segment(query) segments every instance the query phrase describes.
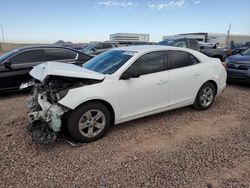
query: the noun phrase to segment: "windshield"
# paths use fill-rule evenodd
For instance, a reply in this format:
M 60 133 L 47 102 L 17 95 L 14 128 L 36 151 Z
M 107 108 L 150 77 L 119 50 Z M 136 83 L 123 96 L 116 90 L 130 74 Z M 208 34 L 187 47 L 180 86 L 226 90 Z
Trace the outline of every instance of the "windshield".
M 96 45 L 97 44 L 90 44 L 88 45 L 81 50 L 80 51 L 84 52 L 92 50 Z
M 19 51 L 20 50 L 17 49 L 13 50 L 4 54 L 0 56 L 0 62 L 4 61 Z
M 119 50 L 112 50 L 103 53 L 93 58 L 83 65 L 84 68 L 97 72 L 104 74 L 111 74 L 115 72 L 125 63 L 133 56 L 134 52 L 125 51 Z
M 250 48 L 249 48 L 243 52 L 242 55 L 250 55 Z
M 171 42 L 172 44 L 173 40 L 164 40 L 162 41 L 161 41 L 156 44 L 161 45 L 171 46 Z

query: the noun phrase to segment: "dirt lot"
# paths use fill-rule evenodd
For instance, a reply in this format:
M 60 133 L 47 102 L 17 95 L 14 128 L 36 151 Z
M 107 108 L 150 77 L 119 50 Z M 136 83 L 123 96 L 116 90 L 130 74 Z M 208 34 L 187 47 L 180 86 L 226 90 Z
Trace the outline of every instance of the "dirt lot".
M 102 139 L 95 142 L 74 148 L 61 139 L 54 144 L 44 146 L 33 143 L 25 131 L 26 117 L 27 110 L 24 105 L 24 101 L 27 95 L 22 94 L 0 97 L 0 170 L 1 174 L 0 181 L 0 187 L 192 187 L 250 187 L 250 87 L 245 86 L 229 85 L 223 94 L 217 98 L 213 106 L 208 111 L 197 111 L 189 107 L 176 110 L 144 118 L 112 127 L 108 135 Z

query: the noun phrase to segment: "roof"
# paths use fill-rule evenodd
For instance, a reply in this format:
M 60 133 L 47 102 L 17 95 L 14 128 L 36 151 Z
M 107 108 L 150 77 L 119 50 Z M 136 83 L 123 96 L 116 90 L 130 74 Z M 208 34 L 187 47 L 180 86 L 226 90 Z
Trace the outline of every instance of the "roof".
M 160 50 L 179 50 L 188 51 L 191 49 L 176 47 L 171 46 L 157 45 L 140 45 L 138 46 L 130 46 L 124 47 L 114 48 L 114 50 L 120 50 L 129 51 L 133 51 L 141 53 L 149 51 Z
M 136 55 L 145 54 L 143 53 L 151 52 L 159 50 L 173 50 L 182 51 L 190 53 L 194 55 L 200 60 L 204 60 L 208 58 L 209 57 L 205 55 L 198 51 L 192 49 L 186 48 L 176 47 L 172 46 L 156 45 L 142 45 L 138 46 L 131 46 L 115 48 L 112 50 L 122 50 L 127 51 L 138 52 L 138 54 Z
M 32 49 L 45 48 L 61 48 L 74 50 L 74 49 L 66 47 L 54 45 L 36 45 L 32 46 L 26 46 L 15 49 L 19 51 Z

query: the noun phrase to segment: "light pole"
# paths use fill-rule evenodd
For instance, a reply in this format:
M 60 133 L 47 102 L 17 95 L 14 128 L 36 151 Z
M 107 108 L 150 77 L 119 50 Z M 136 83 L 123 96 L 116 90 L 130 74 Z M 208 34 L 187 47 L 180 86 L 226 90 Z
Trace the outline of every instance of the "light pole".
M 2 37 L 3 43 L 5 43 L 4 32 L 2 23 L 1 25 Z
M 229 30 L 228 28 L 227 35 L 226 44 L 228 45 L 230 41 L 229 42 L 230 37 L 231 23 L 229 25 Z

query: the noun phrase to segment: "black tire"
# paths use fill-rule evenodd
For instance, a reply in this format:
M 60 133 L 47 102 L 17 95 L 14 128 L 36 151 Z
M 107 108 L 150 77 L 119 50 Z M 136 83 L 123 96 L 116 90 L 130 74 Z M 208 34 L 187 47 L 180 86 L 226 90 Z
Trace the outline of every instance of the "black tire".
M 100 138 L 106 133 L 109 128 L 111 120 L 111 116 L 109 111 L 105 105 L 99 102 L 90 102 L 83 104 L 70 113 L 67 119 L 67 130 L 68 130 L 71 137 L 80 142 L 91 142 L 96 140 Z M 94 126 L 96 125 L 90 125 L 80 131 L 80 121 L 84 120 L 87 120 L 83 122 L 85 127 L 88 122 L 86 116 L 85 118 L 85 113 L 89 114 L 90 111 L 91 116 L 96 117 L 92 113 L 96 111 L 101 112 L 105 117 L 106 118 L 102 118 L 104 127 L 99 133 L 95 135 L 87 136 L 84 134 L 88 134 L 90 127 L 91 126 L 93 130 L 91 131 L 98 128 Z M 84 132 L 88 131 L 87 132 L 87 133 Z
M 194 103 L 193 105 L 194 107 L 195 108 L 199 110 L 206 110 L 213 104 L 215 96 L 215 88 L 213 84 L 209 82 L 205 82 L 207 83 L 203 84 L 199 90 Z M 212 92 L 212 97 L 211 101 L 208 101 L 210 102 L 206 104 L 208 105 L 204 105 L 202 97 L 203 95 L 204 90 L 207 90 L 205 89 L 210 89 L 211 94 Z

